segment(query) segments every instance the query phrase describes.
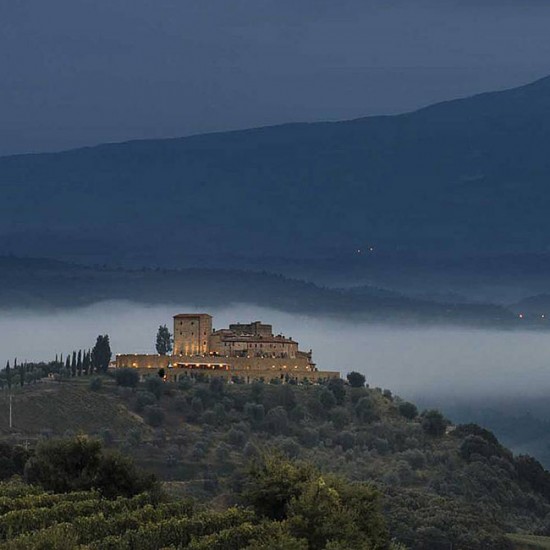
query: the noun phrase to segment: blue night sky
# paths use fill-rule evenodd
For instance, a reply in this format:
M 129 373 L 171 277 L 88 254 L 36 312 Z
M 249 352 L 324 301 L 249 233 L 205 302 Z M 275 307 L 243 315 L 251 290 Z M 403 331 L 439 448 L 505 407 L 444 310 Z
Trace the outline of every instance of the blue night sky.
M 108 141 L 175 136 L 296 121 L 334 120 L 410 110 L 433 102 L 516 85 L 550 74 L 550 3 L 542 1 L 446 0 L 431 1 L 313 0 L 7 0 L 0 3 L 0 155 L 22 152 L 57 150 Z

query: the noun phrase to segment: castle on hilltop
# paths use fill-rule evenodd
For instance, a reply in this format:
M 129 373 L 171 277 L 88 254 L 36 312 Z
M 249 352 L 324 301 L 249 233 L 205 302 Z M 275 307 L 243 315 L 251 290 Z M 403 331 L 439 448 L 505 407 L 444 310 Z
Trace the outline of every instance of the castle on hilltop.
M 131 354 L 116 355 L 116 368 L 127 367 L 140 369 L 142 375 L 146 375 L 153 369 L 164 369 L 166 379 L 174 381 L 198 372 L 227 378 L 240 377 L 246 382 L 262 379 L 267 382 L 276 379 L 283 381 L 295 380 L 300 381 L 304 380 L 315 381 L 326 378 L 339 377 L 337 372 L 323 372 L 318 370 L 312 360 L 312 351 L 304 352 L 299 350 L 298 342 L 289 337 L 273 333 L 272 325 L 262 323 L 258 321 L 247 324 L 230 324 L 228 328 L 213 330 L 212 316 L 205 313 L 188 313 L 174 315 L 173 336 L 173 355 Z

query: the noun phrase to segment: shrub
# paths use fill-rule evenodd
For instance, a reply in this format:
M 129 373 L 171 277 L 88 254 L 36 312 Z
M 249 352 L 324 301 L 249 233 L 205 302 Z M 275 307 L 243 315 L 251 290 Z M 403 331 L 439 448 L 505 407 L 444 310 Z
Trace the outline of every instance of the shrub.
M 269 410 L 266 416 L 265 422 L 267 430 L 274 434 L 286 434 L 288 431 L 288 416 L 286 410 L 282 406 L 278 406 Z
M 217 460 L 221 462 L 225 462 L 229 459 L 230 455 L 230 449 L 226 444 L 222 442 L 217 447 L 215 451 L 215 453 Z
M 105 445 L 111 445 L 114 441 L 114 435 L 112 431 L 108 428 L 100 428 L 99 435 L 102 441 Z
M 175 411 L 176 410 L 177 412 L 187 414 L 190 410 L 190 406 L 186 398 L 182 396 L 179 396 L 174 399 L 173 406 Z
M 319 401 L 325 410 L 329 410 L 336 405 L 336 399 L 334 395 L 331 391 L 324 387 L 319 395 Z
M 215 414 L 213 410 L 207 410 L 200 416 L 199 421 L 199 423 L 204 424 L 210 425 L 214 425 L 217 423 L 217 419 Z
M 244 412 L 247 417 L 250 421 L 252 425 L 256 427 L 260 426 L 263 421 L 265 417 L 265 410 L 263 404 L 250 403 L 246 403 L 244 407 Z
M 133 388 L 137 386 L 139 382 L 139 374 L 137 370 L 132 368 L 120 368 L 116 369 L 114 375 L 115 381 L 118 386 L 129 387 Z
M 198 416 L 199 415 L 203 412 L 204 407 L 203 406 L 203 402 L 201 398 L 197 396 L 198 397 L 194 397 L 191 403 L 191 407 L 194 414 Z
M 261 382 L 255 381 L 250 387 L 250 391 L 252 400 L 256 403 L 261 403 L 263 398 L 264 392 L 264 384 Z
M 154 394 L 148 391 L 138 392 L 136 399 L 135 406 L 136 411 L 140 413 L 143 412 L 146 407 L 156 404 L 157 400 Z
M 347 378 L 349 385 L 356 388 L 359 387 L 364 387 L 365 385 L 366 379 L 364 375 L 360 373 L 354 371 L 347 374 Z
M 186 376 L 184 376 L 178 380 L 178 389 L 183 390 L 181 391 L 186 391 L 192 388 L 193 386 L 193 381 L 190 377 Z
M 421 425 L 425 432 L 430 435 L 435 437 L 439 437 L 443 435 L 449 422 L 445 418 L 439 411 L 435 410 L 427 410 L 422 413 L 422 420 Z
M 413 403 L 407 402 L 403 402 L 399 404 L 398 410 L 400 414 L 405 418 L 412 420 L 418 416 L 418 411 L 417 407 Z
M 215 420 L 217 424 L 222 425 L 226 422 L 227 419 L 226 410 L 223 403 L 218 403 L 214 406 L 213 411 L 213 413 L 215 417 Z
M 249 441 L 244 447 L 243 451 L 243 455 L 249 460 L 257 459 L 260 455 L 260 452 L 256 445 Z
M 102 389 L 102 379 L 99 377 L 95 377 L 90 380 L 89 385 L 89 389 L 92 391 L 96 392 Z
M 127 438 L 128 443 L 132 446 L 136 446 L 140 444 L 142 436 L 141 431 L 137 428 L 133 428 L 128 431 Z
M 28 483 L 39 485 L 48 491 L 59 493 L 96 489 L 109 498 L 120 496 L 131 496 L 144 491 L 153 489 L 156 485 L 154 477 L 142 474 L 135 466 L 131 460 L 117 453 L 104 454 L 99 441 L 79 437 L 72 439 L 59 439 L 38 443 L 34 456 L 28 461 L 25 467 L 25 478 Z
M 307 447 L 313 447 L 317 445 L 319 441 L 319 435 L 317 430 L 309 428 L 304 428 L 299 434 L 299 439 L 301 444 Z
M 353 433 L 345 431 L 338 435 L 336 440 L 337 444 L 341 445 L 344 451 L 351 449 L 355 446 L 356 439 Z
M 283 455 L 289 458 L 295 458 L 299 456 L 300 452 L 300 445 L 292 438 L 287 437 L 279 438 L 279 440 L 277 443 L 277 447 Z
M 0 442 L 0 479 L 7 479 L 14 475 L 22 475 L 25 463 L 31 455 L 31 451 L 22 446 L 17 445 L 12 447 L 12 446 L 5 442 Z
M 298 404 L 290 411 L 290 417 L 293 422 L 299 423 L 306 418 L 306 411 L 304 407 L 302 405 Z
M 134 393 L 134 389 L 127 387 L 126 387 L 121 386 L 117 387 L 117 392 L 118 394 L 121 398 L 122 399 L 126 401 L 130 400 L 133 397 Z
M 375 438 L 374 442 L 373 440 L 373 445 L 377 452 L 383 455 L 388 453 L 390 450 L 390 445 L 387 439 L 381 438 Z
M 378 418 L 374 402 L 371 397 L 366 396 L 360 399 L 355 407 L 355 412 L 358 418 L 361 422 L 368 423 L 372 422 Z
M 204 442 L 198 441 L 194 446 L 192 450 L 191 456 L 193 460 L 200 460 L 206 457 L 208 450 L 207 446 Z
M 336 429 L 341 430 L 350 423 L 351 419 L 349 412 L 343 407 L 335 407 L 330 413 L 330 419 L 334 425 Z
M 158 377 L 151 376 L 145 379 L 145 386 L 148 392 L 152 393 L 156 398 L 157 400 L 160 399 L 163 391 L 164 383 L 162 379 Z
M 156 406 L 147 406 L 145 409 L 145 418 L 148 424 L 153 427 L 157 427 L 161 426 L 164 422 L 165 415 L 163 411 L 160 407 Z
M 246 433 L 239 429 L 234 427 L 230 429 L 227 435 L 227 440 L 228 438 L 229 443 L 237 447 L 242 447 L 247 441 L 248 437 Z
M 295 407 L 297 403 L 295 393 L 292 385 L 285 384 L 276 390 L 276 404 L 284 407 L 287 412 L 291 410 Z
M 331 378 L 328 382 L 326 386 L 333 394 L 335 398 L 338 405 L 342 405 L 344 403 L 346 395 L 345 383 L 343 379 L 339 378 Z
M 417 449 L 409 449 L 400 454 L 402 457 L 412 468 L 417 469 L 421 468 L 425 465 L 426 459 L 425 461 L 425 456 L 423 452 Z
M 465 437 L 469 435 L 474 435 L 482 438 L 493 445 L 498 446 L 499 442 L 496 436 L 490 431 L 475 424 L 472 423 L 468 424 L 462 424 L 457 426 L 453 432 L 453 436 L 458 437 Z
M 379 496 L 376 490 L 363 484 L 351 484 L 339 478 L 321 475 L 319 471 L 306 464 L 289 462 L 276 455 L 265 459 L 253 466 L 247 488 L 244 494 L 244 503 L 252 506 L 258 515 L 283 522 L 293 537 L 306 540 L 309 548 L 349 549 L 354 548 L 389 548 L 389 539 L 383 517 L 379 509 Z M 284 543 L 270 548 L 297 548 Z
M 215 376 L 210 380 L 209 387 L 210 392 L 214 395 L 219 396 L 223 394 L 224 390 L 225 383 L 223 379 L 220 377 Z
M 413 481 L 415 476 L 413 471 L 408 463 L 404 461 L 399 461 L 396 466 L 396 470 L 399 477 L 400 482 L 404 484 L 409 484 Z

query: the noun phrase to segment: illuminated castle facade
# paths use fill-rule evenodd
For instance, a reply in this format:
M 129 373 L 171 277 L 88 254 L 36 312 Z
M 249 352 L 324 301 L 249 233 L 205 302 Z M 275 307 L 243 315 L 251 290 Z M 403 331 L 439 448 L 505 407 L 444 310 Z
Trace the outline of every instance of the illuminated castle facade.
M 175 315 L 173 328 L 174 348 L 172 355 L 143 355 L 131 354 L 117 355 L 116 366 L 138 368 L 145 374 L 150 373 L 151 369 L 164 369 L 166 377 L 173 380 L 200 371 L 210 375 L 222 376 L 229 378 L 236 376 L 243 378 L 248 382 L 261 379 L 269 381 L 275 378 L 285 381 L 290 379 L 315 381 L 321 378 L 338 377 L 339 373 L 318 371 L 312 360 L 312 352 L 301 352 L 297 342 L 280 334 L 275 335 L 271 325 L 256 321 L 249 324 L 231 324 L 228 328 L 213 330 L 212 316 L 205 313 L 187 313 Z

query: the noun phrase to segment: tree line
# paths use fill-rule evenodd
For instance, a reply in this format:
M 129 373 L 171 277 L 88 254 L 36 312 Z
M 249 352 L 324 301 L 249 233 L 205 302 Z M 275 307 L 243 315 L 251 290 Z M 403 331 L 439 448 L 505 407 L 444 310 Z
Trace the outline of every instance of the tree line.
M 112 356 L 108 335 L 99 335 L 92 349 L 69 352 L 64 359 L 62 354 L 49 362 L 26 362 L 20 363 L 15 359 L 12 366 L 8 360 L 6 366 L 0 373 L 0 389 L 6 389 L 10 391 L 15 387 L 33 383 L 45 377 L 53 376 L 60 379 L 95 374 L 101 374 L 107 372 Z

